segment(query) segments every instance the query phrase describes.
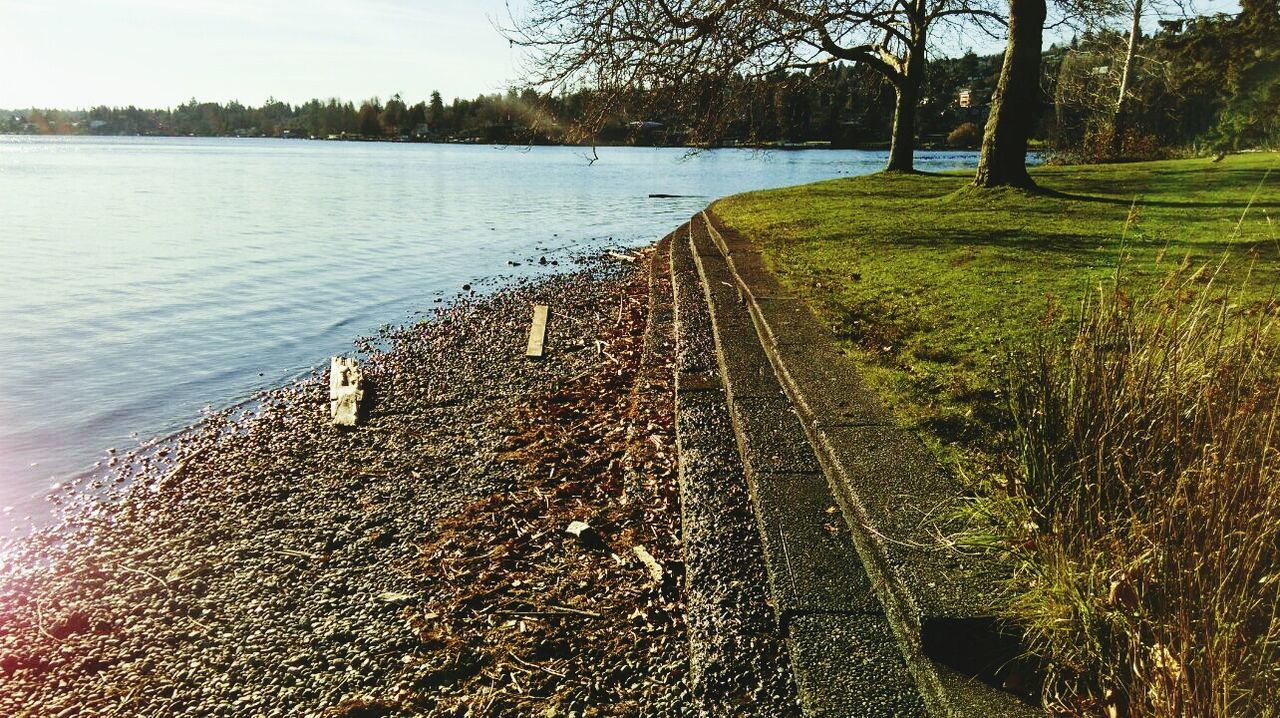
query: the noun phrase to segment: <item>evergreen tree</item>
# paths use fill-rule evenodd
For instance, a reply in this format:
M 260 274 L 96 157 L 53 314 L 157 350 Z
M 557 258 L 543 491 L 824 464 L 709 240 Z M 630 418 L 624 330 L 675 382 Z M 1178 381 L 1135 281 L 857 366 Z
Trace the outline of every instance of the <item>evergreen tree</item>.
M 407 133 L 406 123 L 408 115 L 407 109 L 398 92 L 386 104 L 381 115 L 383 134 L 393 137 L 398 137 Z
M 1241 0 L 1242 11 L 1230 32 L 1229 55 L 1225 75 L 1226 98 L 1214 134 L 1214 143 L 1224 150 L 1280 144 L 1280 9 L 1276 0 Z
M 445 124 L 445 108 L 439 91 L 432 91 L 429 104 L 426 115 L 426 121 L 433 133 L 439 135 L 448 131 L 448 129 Z
M 419 126 L 426 124 L 426 104 L 422 102 L 418 102 L 409 108 L 407 120 L 405 124 L 409 133 L 415 132 Z
M 378 101 L 375 97 L 373 100 L 362 103 L 358 117 L 358 130 L 359 134 L 370 137 L 377 137 L 382 136 L 382 130 L 381 112 Z

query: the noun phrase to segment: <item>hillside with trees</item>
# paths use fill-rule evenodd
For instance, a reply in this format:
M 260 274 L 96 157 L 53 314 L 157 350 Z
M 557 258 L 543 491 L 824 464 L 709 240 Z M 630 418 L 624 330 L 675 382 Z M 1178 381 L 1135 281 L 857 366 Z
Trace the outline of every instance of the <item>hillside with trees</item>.
M 841 61 L 803 70 L 780 70 L 753 77 L 735 75 L 716 98 L 727 111 L 709 129 L 704 105 L 635 92 L 611 102 L 604 118 L 592 118 L 600 99 L 595 89 L 548 94 L 526 88 L 445 102 L 438 91 L 417 100 L 396 95 L 355 102 L 333 98 L 296 104 L 270 99 L 260 106 L 192 100 L 175 107 L 160 109 L 100 106 L 85 110 L 31 109 L 0 111 L 1 133 L 184 136 L 228 136 L 530 144 L 825 146 L 840 148 L 887 148 L 893 134 L 896 98 L 895 84 L 865 62 Z M 1192 151 L 1219 151 L 1280 145 L 1280 22 L 1255 0 L 1246 0 L 1244 13 L 1160 22 L 1158 31 L 1137 38 L 1132 71 L 1126 79 L 1127 109 L 1120 139 L 1114 137 L 1117 101 L 1128 44 L 1128 32 L 1107 28 L 1087 31 L 1063 45 L 1052 45 L 1041 52 L 1039 97 L 1028 101 L 1035 121 L 1029 137 L 1065 161 L 1091 161 L 1164 157 Z M 977 148 L 1001 70 L 1002 56 L 969 54 L 926 59 L 914 117 L 915 146 Z
M 1132 74 L 1124 92 L 1125 116 L 1120 138 L 1114 135 L 1129 34 L 1110 30 L 1086 33 L 1065 47 L 1051 49 L 1045 56 L 1045 84 L 1049 111 L 1042 120 L 1041 136 L 1065 159 L 1086 162 L 1113 159 L 1144 159 L 1162 157 L 1180 149 L 1225 151 L 1280 145 L 1280 19 L 1275 4 L 1246 1 L 1239 16 L 1219 15 L 1160 22 L 1158 31 L 1138 38 L 1134 46 Z

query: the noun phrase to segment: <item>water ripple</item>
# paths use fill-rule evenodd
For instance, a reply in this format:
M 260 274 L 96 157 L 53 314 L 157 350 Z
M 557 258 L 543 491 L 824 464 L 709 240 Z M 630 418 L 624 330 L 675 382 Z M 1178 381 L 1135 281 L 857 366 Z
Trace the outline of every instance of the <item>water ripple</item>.
M 490 147 L 176 138 L 0 138 L 0 230 L 9 276 L 0 285 L 0 398 L 0 505 L 15 505 L 10 516 L 43 515 L 40 498 L 52 482 L 83 472 L 110 446 L 132 446 L 134 431 L 143 437 L 166 434 L 195 421 L 203 405 L 228 406 L 351 347 L 352 338 L 401 321 L 478 278 L 540 271 L 535 258 L 566 250 L 652 242 L 713 198 L 732 193 L 874 171 L 885 161 L 883 153 L 816 151 L 765 154 L 742 151 L 705 152 L 686 159 L 682 150 L 601 148 L 601 161 L 589 166 L 581 148 L 533 148 L 526 153 Z M 920 158 L 931 169 L 973 165 L 973 153 L 935 153 Z M 695 196 L 653 201 L 649 193 Z M 0 531 L 17 519 L 0 517 Z

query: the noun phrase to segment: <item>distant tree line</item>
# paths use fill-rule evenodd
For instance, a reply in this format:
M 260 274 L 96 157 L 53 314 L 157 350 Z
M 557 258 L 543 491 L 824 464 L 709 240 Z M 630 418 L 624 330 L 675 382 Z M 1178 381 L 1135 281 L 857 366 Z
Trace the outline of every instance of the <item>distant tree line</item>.
M 385 101 L 375 97 L 358 104 L 337 99 L 313 100 L 295 105 L 272 99 L 257 107 L 236 103 L 190 101 L 166 110 L 100 106 L 85 110 L 30 109 L 0 112 L 0 131 L 14 133 L 124 135 L 309 137 L 508 143 L 600 142 L 606 144 L 684 144 L 693 119 L 681 116 L 680 108 L 655 106 L 639 98 L 613 115 L 593 138 L 579 135 L 580 118 L 591 107 L 591 90 L 554 96 L 514 88 L 506 92 L 444 102 L 439 91 L 412 105 L 398 94 Z M 888 139 L 893 119 L 893 88 L 855 64 L 842 64 L 808 72 L 779 72 L 763 78 L 743 79 L 732 90 L 743 97 L 744 114 L 734 121 L 722 140 L 732 143 L 827 143 L 842 147 L 883 143 Z M 999 56 L 968 55 L 931 60 L 922 99 L 921 133 L 941 143 L 958 124 L 983 121 L 984 104 L 976 98 L 989 96 L 999 68 Z M 970 90 L 974 100 L 967 108 L 959 105 L 960 90 Z
M 1040 95 L 1027 101 L 1040 107 L 1032 136 L 1066 160 L 1085 161 L 1156 156 L 1189 148 L 1225 149 L 1280 145 L 1280 42 L 1280 28 L 1269 23 L 1268 13 L 1218 15 L 1162 24 L 1158 32 L 1138 38 L 1136 65 L 1126 91 L 1132 97 L 1120 138 L 1114 138 L 1118 90 L 1128 34 L 1104 28 L 1042 52 Z M 598 122 L 583 121 L 598 105 L 593 89 L 550 95 L 529 89 L 444 102 L 439 92 L 414 103 L 398 95 L 359 102 L 314 99 L 296 106 L 272 98 L 256 108 L 237 102 L 188 102 L 166 110 L 100 106 L 85 110 L 36 109 L 0 111 L 0 133 L 292 137 L 529 144 L 578 143 L 683 145 L 705 141 L 694 129 L 700 122 L 699 103 L 663 102 L 638 91 L 609 103 L 610 114 Z M 897 88 L 865 63 L 837 62 L 805 70 L 785 70 L 752 77 L 737 76 L 717 90 L 716 102 L 735 111 L 716 131 L 715 144 L 828 144 L 833 147 L 886 147 L 894 129 Z M 928 58 L 916 100 L 915 135 L 924 147 L 977 147 L 1003 62 L 1001 55 L 979 56 L 971 52 L 956 58 Z

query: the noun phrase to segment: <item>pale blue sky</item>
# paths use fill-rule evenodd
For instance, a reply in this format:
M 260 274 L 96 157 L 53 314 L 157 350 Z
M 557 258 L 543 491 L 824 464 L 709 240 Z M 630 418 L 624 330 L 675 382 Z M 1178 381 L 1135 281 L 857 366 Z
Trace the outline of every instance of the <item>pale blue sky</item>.
M 194 96 L 204 100 L 238 100 L 256 105 L 271 95 L 290 102 L 333 96 L 356 100 L 374 95 L 385 98 L 399 91 L 407 98 L 421 99 L 437 88 L 447 99 L 501 90 L 515 74 L 513 53 L 489 20 L 506 14 L 503 0 L 456 2 L 421 0 L 0 0 L 0 107 L 83 107 L 97 104 L 169 107 Z
M 260 103 L 270 96 L 292 102 L 335 96 L 356 101 L 375 95 L 385 98 L 399 91 L 409 100 L 424 99 L 435 88 L 448 100 L 503 90 L 518 74 L 519 57 L 493 27 L 491 19 L 507 17 L 504 0 L 439 1 L 433 0 L 0 0 L 0 108 L 50 107 L 79 108 L 100 104 L 169 107 L 190 99 Z M 998 52 L 1003 43 L 974 36 L 942 41 L 982 52 Z M 1197 0 L 1198 9 L 1234 8 L 1236 0 Z

